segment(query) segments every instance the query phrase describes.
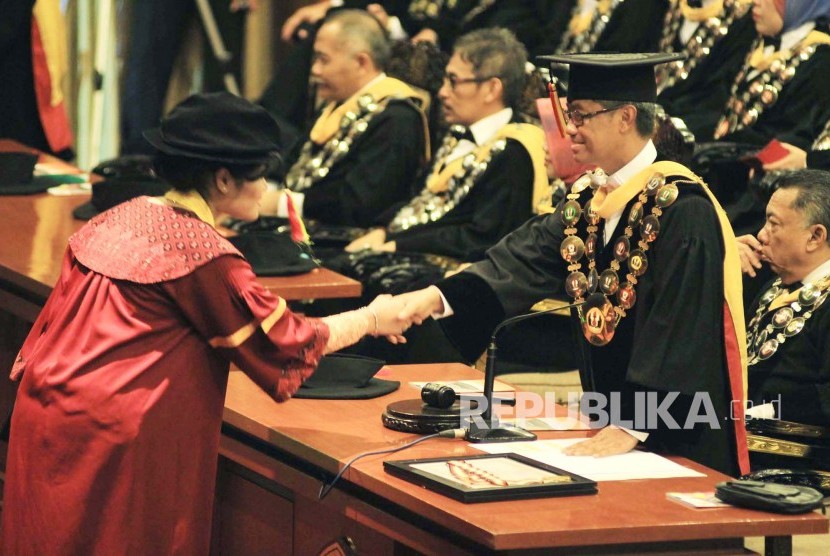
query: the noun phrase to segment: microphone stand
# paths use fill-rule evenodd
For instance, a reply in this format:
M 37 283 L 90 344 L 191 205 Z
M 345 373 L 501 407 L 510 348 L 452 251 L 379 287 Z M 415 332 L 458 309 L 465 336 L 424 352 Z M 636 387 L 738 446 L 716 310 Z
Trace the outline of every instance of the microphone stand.
M 535 440 L 537 436 L 533 433 L 518 427 L 501 424 L 492 414 L 494 380 L 495 382 L 495 365 L 497 353 L 497 335 L 504 328 L 524 320 L 535 317 L 581 306 L 584 302 L 579 302 L 537 312 L 518 315 L 507 319 L 498 324 L 492 332 L 486 354 L 485 374 L 483 392 L 485 407 L 480 416 L 483 426 L 479 426 L 475 419 L 471 419 L 470 428 L 467 432 L 465 437 L 468 441 L 481 443 Z

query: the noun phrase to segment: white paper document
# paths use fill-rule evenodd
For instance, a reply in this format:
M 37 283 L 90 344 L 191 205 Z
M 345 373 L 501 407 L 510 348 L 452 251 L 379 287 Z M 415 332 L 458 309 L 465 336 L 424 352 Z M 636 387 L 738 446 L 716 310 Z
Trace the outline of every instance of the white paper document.
M 531 431 L 557 431 L 580 430 L 590 430 L 590 424 L 584 421 L 579 420 L 569 416 L 561 417 L 545 417 L 523 418 L 509 418 L 499 417 L 499 421 L 508 425 L 522 428 Z
M 554 439 L 523 442 L 493 443 L 489 444 L 479 443 L 470 445 L 487 453 L 498 454 L 512 452 L 595 481 L 602 481 L 705 476 L 704 474 L 678 464 L 654 453 L 635 451 L 620 455 L 603 457 L 583 456 L 571 456 L 561 453 L 564 448 L 585 439 Z

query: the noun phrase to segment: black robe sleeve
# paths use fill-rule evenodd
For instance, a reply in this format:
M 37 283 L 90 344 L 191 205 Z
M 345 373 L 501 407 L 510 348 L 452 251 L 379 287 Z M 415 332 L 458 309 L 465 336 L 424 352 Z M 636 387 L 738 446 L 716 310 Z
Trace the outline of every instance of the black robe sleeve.
M 421 115 L 416 108 L 407 102 L 392 101 L 385 109 L 371 120 L 367 129 L 354 143 L 348 155 L 333 166 L 327 176 L 305 191 L 304 216 L 329 224 L 365 227 L 374 225 L 379 214 L 391 206 L 408 198 L 412 182 L 424 158 L 425 146 L 424 127 Z
M 559 253 L 559 246 L 564 236 L 563 228 L 558 214 L 535 217 L 509 235 L 487 252 L 486 258 L 469 269 L 440 282 L 438 286 L 455 312 L 455 316 L 439 321 L 452 342 L 466 358 L 474 358 L 481 353 L 493 328 L 506 317 L 528 311 L 531 306 L 538 301 L 562 292 L 562 287 L 568 268 Z
M 411 228 L 388 236 L 386 240 L 395 241 L 398 251 L 411 251 L 444 255 L 467 261 L 479 260 L 486 250 L 508 233 L 519 226 L 531 216 L 532 197 L 534 173 L 531 159 L 525 148 L 518 142 L 512 139 L 507 141 L 506 149 L 492 158 L 487 170 L 480 176 L 469 195 L 457 206 L 440 220 Z

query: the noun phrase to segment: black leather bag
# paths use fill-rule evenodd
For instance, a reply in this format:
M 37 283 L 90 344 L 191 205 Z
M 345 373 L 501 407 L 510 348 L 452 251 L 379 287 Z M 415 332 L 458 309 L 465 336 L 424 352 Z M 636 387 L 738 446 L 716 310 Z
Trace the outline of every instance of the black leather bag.
M 812 488 L 808 487 L 747 480 L 742 479 L 723 482 L 716 484 L 715 494 L 718 499 L 733 505 L 772 512 L 790 514 L 806 513 L 822 506 L 823 494 Z

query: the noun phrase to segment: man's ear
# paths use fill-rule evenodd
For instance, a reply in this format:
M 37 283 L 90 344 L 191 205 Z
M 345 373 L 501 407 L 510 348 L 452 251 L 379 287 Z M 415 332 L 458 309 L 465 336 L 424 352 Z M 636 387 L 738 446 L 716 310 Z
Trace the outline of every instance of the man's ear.
M 354 56 L 354 57 L 360 69 L 364 71 L 368 71 L 373 70 L 375 66 L 373 60 L 367 52 L 360 52 Z
M 808 228 L 810 232 L 807 249 L 811 252 L 823 247 L 828 243 L 828 230 L 823 224 L 813 224 Z
M 487 81 L 484 85 L 488 87 L 487 91 L 486 100 L 489 102 L 500 102 L 504 103 L 504 85 L 501 79 L 497 77 L 494 77 Z
M 619 109 L 621 113 L 621 121 L 626 125 L 626 129 L 631 128 L 636 128 L 637 107 L 629 104 L 624 106 Z

